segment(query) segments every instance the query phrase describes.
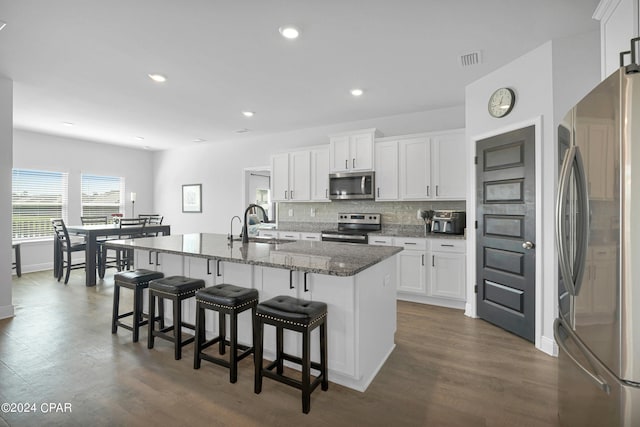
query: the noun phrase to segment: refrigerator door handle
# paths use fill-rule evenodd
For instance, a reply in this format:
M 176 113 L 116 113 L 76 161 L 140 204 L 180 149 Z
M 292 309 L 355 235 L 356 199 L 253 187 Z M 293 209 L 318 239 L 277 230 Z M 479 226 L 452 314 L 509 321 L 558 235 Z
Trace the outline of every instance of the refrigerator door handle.
M 571 166 L 575 157 L 575 146 L 571 146 L 567 151 L 562 165 L 560 174 L 556 205 L 556 241 L 559 265 L 561 273 L 566 289 L 570 295 L 575 295 L 575 289 L 572 275 L 570 271 L 569 260 L 565 228 L 566 220 L 565 216 L 566 196 L 568 189 L 570 176 Z
M 554 322 L 554 337 L 558 345 L 581 371 L 582 371 L 595 382 L 602 391 L 608 394 L 611 392 L 611 388 L 605 380 L 593 373 L 582 365 L 571 353 L 565 343 L 565 341 L 560 332 L 560 328 L 566 329 L 565 336 L 568 337 L 572 335 L 563 324 L 561 320 L 557 318 Z M 574 338 L 574 340 L 585 356 L 590 360 L 588 355 L 580 341 Z
M 576 147 L 575 154 L 575 165 L 576 185 L 578 193 L 579 215 L 577 219 L 578 232 L 577 239 L 578 247 L 576 252 L 574 268 L 576 272 L 574 285 L 575 295 L 579 294 L 582 285 L 584 272 L 586 263 L 588 244 L 588 239 L 590 223 L 590 214 L 588 186 L 584 164 L 579 147 Z

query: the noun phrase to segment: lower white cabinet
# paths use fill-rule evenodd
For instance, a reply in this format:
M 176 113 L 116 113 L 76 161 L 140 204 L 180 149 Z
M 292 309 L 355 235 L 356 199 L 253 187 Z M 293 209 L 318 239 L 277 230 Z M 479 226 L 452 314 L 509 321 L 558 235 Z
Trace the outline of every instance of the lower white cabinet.
M 409 301 L 463 309 L 466 299 L 466 241 L 462 239 L 438 238 L 416 238 L 381 236 L 371 235 L 369 241 L 369 245 L 388 245 L 399 246 L 405 249 L 397 255 L 397 291 L 398 299 Z
M 397 283 L 399 292 L 405 292 L 425 295 L 427 288 L 427 280 L 425 263 L 427 239 L 411 238 L 395 238 L 395 245 L 403 247 L 405 249 L 398 254 L 398 276 Z

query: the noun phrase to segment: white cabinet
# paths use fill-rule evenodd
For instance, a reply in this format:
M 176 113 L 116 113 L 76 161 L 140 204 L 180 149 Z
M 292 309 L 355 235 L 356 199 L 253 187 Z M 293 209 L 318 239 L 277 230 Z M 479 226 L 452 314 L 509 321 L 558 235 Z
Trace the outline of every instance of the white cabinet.
M 330 141 L 330 168 L 332 172 L 359 171 L 372 170 L 374 165 L 374 142 L 376 135 L 380 134 L 374 129 L 367 129 L 358 131 L 333 135 L 329 135 Z
M 398 184 L 398 143 L 396 139 L 391 141 L 375 142 L 375 180 L 376 190 L 375 199 L 379 201 L 397 200 L 399 195 Z
M 431 247 L 431 260 L 429 268 L 430 284 L 429 296 L 447 298 L 462 301 L 466 301 L 465 281 L 466 283 L 466 264 L 465 260 L 466 242 L 461 240 L 445 239 L 431 239 L 429 243 Z
M 311 159 L 311 190 L 310 199 L 314 201 L 329 201 L 328 194 L 329 184 L 328 180 L 329 170 L 329 148 L 324 146 L 323 148 L 313 149 L 310 151 Z
M 398 173 L 399 187 L 399 199 L 404 200 L 466 200 L 466 183 L 465 146 L 464 131 L 458 130 L 435 134 L 427 134 L 419 136 L 403 137 L 398 141 L 399 159 L 399 169 Z
M 435 135 L 431 139 L 432 160 L 431 164 L 433 192 L 432 194 L 435 199 L 451 199 L 462 200 L 466 199 L 466 180 L 467 174 L 465 148 L 465 140 L 463 130 Z
M 308 201 L 310 198 L 310 152 L 306 150 L 274 155 L 271 157 L 272 200 L 277 201 Z
M 404 200 L 423 200 L 432 198 L 432 194 L 431 175 L 430 170 L 431 166 L 431 140 L 427 137 L 417 137 L 400 140 L 399 145 L 400 170 L 399 174 L 400 188 L 400 198 Z
M 396 237 L 394 245 L 399 246 L 405 249 L 398 254 L 398 276 L 397 281 L 398 287 L 398 291 L 416 294 L 425 295 L 427 290 L 427 280 L 425 264 L 426 250 L 426 239 L 410 238 L 406 238 Z

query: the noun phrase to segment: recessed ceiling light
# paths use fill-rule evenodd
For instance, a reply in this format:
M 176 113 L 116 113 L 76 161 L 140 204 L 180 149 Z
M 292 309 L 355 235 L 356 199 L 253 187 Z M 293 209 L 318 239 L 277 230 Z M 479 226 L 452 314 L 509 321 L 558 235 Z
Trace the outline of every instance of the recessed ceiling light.
M 135 139 L 140 140 L 144 140 L 144 137 L 138 136 L 136 136 Z
M 351 90 L 351 94 L 356 97 L 361 96 L 363 94 L 363 90 L 361 89 L 356 88 Z
M 166 82 L 166 80 L 167 80 L 165 76 L 160 74 L 148 74 L 149 78 L 151 78 L 153 81 L 161 83 Z
M 236 130 L 233 132 L 238 133 L 245 133 L 250 131 L 251 130 L 247 128 L 244 128 Z
M 284 37 L 288 39 L 295 39 L 299 37 L 300 33 L 300 29 L 297 27 L 293 25 L 284 25 L 286 26 L 281 26 L 279 29 L 280 34 Z
M 0 20 L 0 30 L 1 30 L 6 26 L 6 22 Z
M 68 122 L 62 122 L 63 125 L 69 127 L 74 126 L 74 123 Z
M 196 143 L 201 143 L 206 141 L 206 140 L 201 138 L 197 138 L 192 141 Z
M 243 111 L 242 114 L 246 117 L 253 117 L 255 113 L 251 111 Z
M 152 147 L 148 146 L 144 146 L 143 148 L 144 150 L 148 150 Z

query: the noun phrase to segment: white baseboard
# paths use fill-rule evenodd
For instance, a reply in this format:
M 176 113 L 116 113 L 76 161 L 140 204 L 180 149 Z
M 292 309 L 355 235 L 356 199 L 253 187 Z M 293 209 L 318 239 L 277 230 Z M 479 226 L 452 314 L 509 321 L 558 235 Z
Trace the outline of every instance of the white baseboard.
M 10 318 L 15 316 L 14 306 L 12 305 L 8 305 L 6 306 L 0 306 L 0 319 Z
M 49 270 L 53 270 L 53 264 L 54 263 L 51 262 L 47 263 L 23 265 L 22 266 L 22 274 L 27 273 L 43 271 Z M 15 275 L 15 269 L 12 274 Z
M 474 305 L 471 303 L 466 303 L 465 306 L 465 316 L 473 318 L 478 318 Z
M 558 352 L 558 347 L 554 339 L 544 336 L 542 336 L 540 340 L 540 345 L 539 350 L 540 350 L 552 356 L 556 356 L 557 358 Z
M 456 309 L 460 309 L 461 310 L 465 308 L 465 302 L 463 301 L 435 297 L 431 297 L 419 295 L 415 295 L 401 292 L 398 292 L 397 296 L 397 300 L 420 303 L 423 304 L 433 305 Z

